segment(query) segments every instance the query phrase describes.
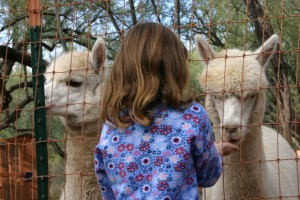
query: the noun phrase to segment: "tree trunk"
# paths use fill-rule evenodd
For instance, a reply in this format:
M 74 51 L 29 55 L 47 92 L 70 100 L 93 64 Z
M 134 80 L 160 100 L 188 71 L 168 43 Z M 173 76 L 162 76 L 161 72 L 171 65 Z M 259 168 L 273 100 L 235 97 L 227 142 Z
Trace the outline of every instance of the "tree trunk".
M 277 120 L 279 129 L 283 134 L 289 143 L 291 143 L 291 137 L 290 126 L 292 109 L 291 106 L 291 93 L 288 82 L 287 77 L 288 71 L 288 67 L 289 67 L 281 53 L 280 49 L 277 54 L 271 59 L 271 63 L 275 76 L 273 79 L 273 85 L 276 85 L 277 115 L 278 116 Z M 266 16 L 264 10 L 262 6 L 258 0 L 244 0 L 246 6 L 248 10 L 249 19 L 253 19 L 253 23 L 255 28 L 255 33 L 258 40 L 260 44 L 272 35 L 274 34 L 273 28 L 268 20 L 266 20 Z

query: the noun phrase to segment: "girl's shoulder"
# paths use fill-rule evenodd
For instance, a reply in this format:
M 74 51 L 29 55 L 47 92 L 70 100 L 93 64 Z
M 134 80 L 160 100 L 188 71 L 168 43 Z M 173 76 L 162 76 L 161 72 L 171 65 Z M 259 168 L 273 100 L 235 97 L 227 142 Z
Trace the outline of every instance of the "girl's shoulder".
M 189 106 L 184 110 L 183 115 L 186 116 L 195 117 L 201 119 L 201 121 L 207 121 L 207 122 L 209 121 L 209 117 L 207 111 L 205 109 L 200 103 L 193 101 L 190 106 Z
M 171 113 L 176 113 L 176 115 L 194 114 L 195 115 L 207 115 L 206 111 L 202 105 L 199 103 L 194 101 L 189 104 L 189 105 L 178 108 L 169 107 L 164 105 L 159 105 L 153 108 L 154 117 L 160 117 L 158 118 L 170 116 Z M 172 114 L 171 116 L 173 116 Z
M 115 131 L 116 133 L 118 128 L 113 124 L 107 121 L 105 123 L 104 122 L 100 131 L 100 139 L 106 137 L 108 136 L 106 135 L 110 135 L 115 133 Z
M 203 106 L 199 103 L 195 101 L 193 101 L 185 110 L 185 112 L 201 113 L 206 113 L 206 111 Z

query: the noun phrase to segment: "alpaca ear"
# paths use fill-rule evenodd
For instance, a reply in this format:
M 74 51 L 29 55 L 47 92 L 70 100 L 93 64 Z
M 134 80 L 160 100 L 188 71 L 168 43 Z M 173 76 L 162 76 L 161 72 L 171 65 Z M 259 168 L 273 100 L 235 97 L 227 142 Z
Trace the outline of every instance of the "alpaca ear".
M 105 61 L 106 57 L 106 49 L 104 40 L 102 38 L 98 38 L 95 43 L 92 49 L 92 66 L 94 70 L 98 70 L 98 72 L 100 68 L 104 66 Z
M 279 39 L 277 35 L 275 34 L 268 39 L 268 40 L 264 42 L 262 46 L 258 48 L 255 52 L 255 54 L 257 54 L 256 60 L 257 59 L 263 68 L 263 70 L 266 70 L 268 64 L 276 49 L 278 44 Z
M 204 39 L 198 34 L 196 34 L 194 38 L 195 40 L 197 50 L 201 58 L 205 64 L 208 64 L 209 60 L 216 57 L 216 53 Z

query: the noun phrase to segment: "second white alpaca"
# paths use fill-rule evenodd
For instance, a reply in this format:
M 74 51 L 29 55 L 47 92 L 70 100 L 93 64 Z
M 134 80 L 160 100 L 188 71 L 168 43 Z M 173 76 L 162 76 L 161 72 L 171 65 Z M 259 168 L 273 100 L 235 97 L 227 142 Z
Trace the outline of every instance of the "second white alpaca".
M 96 200 L 101 199 L 99 187 L 94 172 L 94 148 L 98 142 L 101 123 L 99 120 L 99 107 L 101 91 L 102 87 L 107 75 L 104 71 L 106 55 L 105 52 L 105 43 L 100 37 L 95 43 L 91 52 L 86 51 L 82 52 L 75 51 L 66 53 L 59 57 L 50 64 L 45 73 L 46 81 L 45 88 L 46 104 L 49 108 L 49 114 L 52 115 L 60 116 L 63 122 L 67 128 L 65 136 L 65 184 L 60 199 L 73 200 Z
M 203 40 L 200 35 L 196 35 L 195 38 L 197 49 L 205 67 L 199 80 L 203 88 L 207 94 L 205 103 L 206 108 L 214 127 L 214 131 L 217 139 L 227 141 L 236 144 L 240 146 L 240 151 L 224 157 L 224 164 L 223 173 L 216 185 L 210 188 L 206 189 L 203 195 L 206 200 L 219 200 L 224 199 L 228 200 L 269 198 L 270 199 L 280 199 L 280 197 L 287 197 L 283 199 L 297 199 L 299 183 L 298 185 L 296 154 L 283 137 L 275 131 L 265 126 L 261 126 L 265 108 L 265 102 L 266 98 L 264 89 L 269 85 L 266 76 L 266 72 L 269 61 L 276 49 L 278 42 L 278 35 L 273 35 L 260 47 L 255 52 L 236 50 L 238 49 L 224 50 L 218 53 L 211 48 L 208 43 Z M 278 163 L 276 159 L 280 159 Z

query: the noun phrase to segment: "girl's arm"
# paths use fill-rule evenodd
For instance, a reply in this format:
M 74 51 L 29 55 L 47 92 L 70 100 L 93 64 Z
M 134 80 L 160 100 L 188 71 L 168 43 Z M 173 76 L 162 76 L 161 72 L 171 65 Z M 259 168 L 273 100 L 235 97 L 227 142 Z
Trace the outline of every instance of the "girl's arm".
M 201 127 L 206 127 L 200 129 L 199 134 L 196 138 L 194 144 L 195 154 L 194 159 L 195 157 L 195 165 L 197 173 L 198 185 L 201 187 L 209 187 L 215 184 L 219 178 L 221 174 L 222 170 L 222 156 L 225 156 L 239 149 L 238 146 L 232 144 L 227 142 L 221 142 L 219 141 L 214 143 L 212 127 L 210 121 L 206 112 L 203 117 L 203 121 Z
M 222 172 L 222 157 L 218 152 L 214 144 L 214 143 L 211 131 L 203 141 L 198 138 L 196 138 L 195 143 L 195 153 L 194 157 L 195 161 L 195 165 L 197 177 L 198 186 L 201 187 L 209 187 L 214 185 L 218 180 Z
M 111 185 L 108 177 L 105 170 L 102 154 L 101 150 L 96 146 L 94 154 L 95 164 L 95 172 L 98 184 L 99 184 L 99 189 L 100 189 L 103 200 L 113 200 L 115 199 Z

